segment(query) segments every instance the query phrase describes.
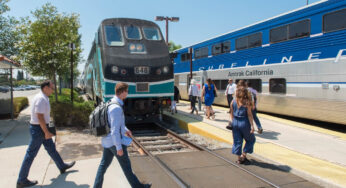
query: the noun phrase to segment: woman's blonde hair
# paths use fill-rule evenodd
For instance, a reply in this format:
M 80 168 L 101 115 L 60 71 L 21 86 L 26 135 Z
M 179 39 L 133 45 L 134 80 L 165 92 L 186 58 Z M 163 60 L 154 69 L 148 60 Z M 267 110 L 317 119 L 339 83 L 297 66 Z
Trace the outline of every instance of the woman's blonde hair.
M 244 105 L 250 105 L 251 103 L 251 96 L 247 88 L 245 87 L 239 87 L 236 92 L 236 100 L 240 102 Z

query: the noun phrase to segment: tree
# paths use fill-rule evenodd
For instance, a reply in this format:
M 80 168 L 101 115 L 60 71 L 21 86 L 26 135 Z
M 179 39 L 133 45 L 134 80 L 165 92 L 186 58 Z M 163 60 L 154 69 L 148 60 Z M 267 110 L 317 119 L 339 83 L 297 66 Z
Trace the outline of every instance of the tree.
M 20 55 L 24 63 L 24 65 L 31 74 L 35 76 L 44 76 L 53 79 L 54 84 L 56 87 L 56 79 L 57 75 L 62 75 L 69 71 L 70 63 L 70 50 L 67 45 L 71 42 L 75 44 L 76 48 L 74 51 L 74 56 L 75 62 L 79 62 L 81 50 L 81 35 L 77 32 L 80 26 L 79 19 L 79 15 L 74 13 L 69 15 L 64 13 L 58 13 L 57 8 L 49 3 L 48 3 L 32 12 L 35 21 L 23 20 L 21 28 L 22 37 L 20 45 L 21 46 Z M 57 89 L 55 86 L 55 99 L 57 102 Z M 74 67 L 77 67 L 77 63 L 74 63 Z
M 13 17 L 7 17 L 3 16 L 4 13 L 10 10 L 10 8 L 5 4 L 9 2 L 9 0 L 0 0 L 0 50 L 0 54 L 4 55 L 8 57 L 14 56 L 18 55 L 19 51 L 18 47 L 17 49 L 17 44 L 19 40 L 19 33 L 15 26 L 17 26 L 19 22 Z
M 173 52 L 175 50 L 182 48 L 182 46 L 181 45 L 177 45 L 173 42 L 171 40 L 168 44 L 169 52 Z

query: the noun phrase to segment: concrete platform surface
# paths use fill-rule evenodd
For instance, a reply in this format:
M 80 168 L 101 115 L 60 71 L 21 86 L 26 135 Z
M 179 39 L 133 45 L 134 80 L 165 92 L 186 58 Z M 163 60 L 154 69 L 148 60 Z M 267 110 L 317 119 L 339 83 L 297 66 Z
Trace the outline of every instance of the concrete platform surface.
M 263 134 L 255 133 L 256 137 L 255 151 L 253 155 L 261 158 L 261 159 L 272 163 L 289 167 L 290 171 L 312 181 L 317 181 L 320 185 L 327 186 L 346 187 L 346 133 L 328 130 L 297 122 L 286 120 L 272 116 L 259 114 L 260 120 L 264 129 Z M 200 134 L 218 140 L 232 144 L 233 142 L 232 131 L 226 129 L 229 119 L 228 109 L 221 107 L 214 107 L 216 114 L 215 120 L 209 120 L 205 118 L 204 114 L 200 111 L 198 115 L 190 114 L 189 103 L 183 101 L 177 104 L 178 114 L 173 115 L 169 112 L 165 112 L 166 115 L 176 120 L 182 128 L 188 129 L 190 132 Z

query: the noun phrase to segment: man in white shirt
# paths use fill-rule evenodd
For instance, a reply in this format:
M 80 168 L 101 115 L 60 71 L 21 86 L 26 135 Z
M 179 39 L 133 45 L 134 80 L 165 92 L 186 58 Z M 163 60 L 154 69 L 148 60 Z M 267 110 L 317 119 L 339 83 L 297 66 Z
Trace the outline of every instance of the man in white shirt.
M 225 95 L 227 96 L 228 105 L 230 108 L 231 101 L 233 100 L 233 96 L 236 90 L 236 84 L 234 84 L 232 79 L 229 79 L 228 82 L 228 84 L 225 91 Z
M 23 162 L 20 170 L 19 175 L 17 182 L 17 188 L 27 187 L 32 186 L 38 183 L 37 181 L 31 181 L 27 179 L 31 165 L 37 154 L 42 144 L 43 144 L 48 153 L 51 157 L 60 171 L 60 173 L 64 173 L 68 169 L 72 167 L 75 163 L 75 161 L 68 163 L 64 163 L 58 152 L 56 150 L 55 144 L 52 139 L 54 135 L 50 132 L 49 132 L 47 127 L 50 122 L 50 108 L 49 97 L 53 92 L 54 84 L 49 80 L 41 83 L 41 92 L 37 94 L 34 98 L 32 105 L 31 113 L 30 128 L 31 140 L 29 145 Z
M 190 112 L 192 115 L 195 110 L 196 112 L 197 116 L 198 115 L 198 111 L 195 105 L 196 103 L 197 97 L 200 96 L 198 86 L 197 87 L 196 82 L 193 78 L 191 81 L 191 82 L 188 92 L 188 93 L 191 97 L 191 105 L 192 111 Z
M 111 99 L 112 102 L 116 102 L 118 104 L 111 104 L 108 108 L 107 114 L 110 125 L 110 133 L 106 136 L 102 138 L 102 146 L 104 147 L 103 154 L 97 173 L 94 184 L 93 188 L 101 188 L 103 183 L 104 175 L 107 169 L 111 163 L 114 157 L 116 157 L 128 181 L 132 187 L 146 187 L 151 185 L 143 185 L 132 171 L 131 163 L 128 156 L 127 149 L 127 145 L 122 145 L 121 138 L 126 135 L 127 136 L 132 136 L 131 130 L 130 132 L 125 125 L 125 119 L 122 107 L 124 103 L 124 101 L 128 94 L 128 84 L 121 82 L 116 84 L 115 91 L 116 95 Z

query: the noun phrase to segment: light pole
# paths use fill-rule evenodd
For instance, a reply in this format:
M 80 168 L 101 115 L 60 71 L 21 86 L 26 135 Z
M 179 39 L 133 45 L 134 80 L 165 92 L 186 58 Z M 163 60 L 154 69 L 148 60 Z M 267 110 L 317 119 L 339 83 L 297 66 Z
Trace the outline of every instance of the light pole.
M 168 46 L 168 21 L 174 22 L 178 22 L 179 21 L 179 17 L 168 17 L 160 16 L 156 16 L 155 21 L 161 21 L 165 20 L 166 22 L 166 43 Z

